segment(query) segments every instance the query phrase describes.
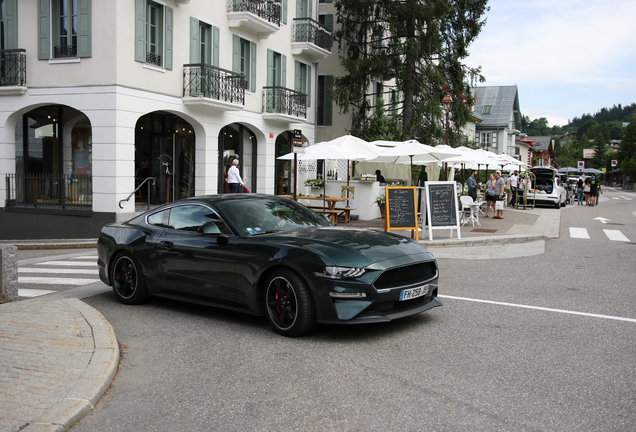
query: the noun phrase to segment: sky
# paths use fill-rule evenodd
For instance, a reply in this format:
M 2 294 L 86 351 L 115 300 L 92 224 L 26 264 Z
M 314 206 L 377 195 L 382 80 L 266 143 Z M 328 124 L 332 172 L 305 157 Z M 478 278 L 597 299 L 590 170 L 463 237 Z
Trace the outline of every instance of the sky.
M 567 124 L 568 120 L 586 113 L 593 114 L 602 108 L 620 104 L 625 106 L 636 102 L 636 0 L 489 0 L 490 10 L 484 15 L 487 21 L 476 41 L 469 47 L 470 56 L 464 62 L 471 67 L 481 66 L 486 82 L 476 84 L 482 86 L 517 85 L 521 114 L 532 119 L 546 117 L 550 126 Z

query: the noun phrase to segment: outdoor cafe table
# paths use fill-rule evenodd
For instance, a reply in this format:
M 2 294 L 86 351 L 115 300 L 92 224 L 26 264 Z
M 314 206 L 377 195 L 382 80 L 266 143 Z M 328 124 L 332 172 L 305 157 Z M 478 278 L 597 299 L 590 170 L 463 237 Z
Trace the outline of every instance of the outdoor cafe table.
M 323 211 L 323 205 L 308 205 L 307 207 L 319 213 L 325 213 L 328 217 L 330 221 L 333 225 L 337 225 L 338 219 L 338 214 L 349 211 L 346 209 L 336 209 L 336 203 L 344 201 L 347 201 L 348 198 L 344 197 L 326 197 L 308 196 L 302 195 L 304 196 L 297 196 L 296 199 L 299 200 L 307 200 L 325 202 L 327 206 Z M 294 198 L 290 195 L 281 195 L 285 197 Z

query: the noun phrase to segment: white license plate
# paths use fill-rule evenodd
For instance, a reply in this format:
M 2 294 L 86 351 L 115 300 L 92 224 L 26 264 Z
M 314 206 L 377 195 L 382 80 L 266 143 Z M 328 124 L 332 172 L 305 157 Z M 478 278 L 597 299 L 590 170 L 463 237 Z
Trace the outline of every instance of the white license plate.
M 403 301 L 412 299 L 423 296 L 427 294 L 429 290 L 429 284 L 419 287 L 409 289 L 405 289 L 401 291 L 399 301 Z

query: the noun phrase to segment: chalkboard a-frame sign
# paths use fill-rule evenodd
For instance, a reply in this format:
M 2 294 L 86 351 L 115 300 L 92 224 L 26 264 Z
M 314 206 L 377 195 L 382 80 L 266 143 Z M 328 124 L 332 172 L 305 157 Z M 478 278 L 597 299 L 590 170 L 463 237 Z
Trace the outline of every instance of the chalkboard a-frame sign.
M 386 187 L 385 214 L 385 228 L 388 233 L 392 230 L 412 230 L 411 238 L 415 232 L 415 237 L 419 242 L 419 237 L 417 217 L 417 212 L 416 187 Z
M 440 229 L 450 229 L 452 239 L 452 230 L 457 228 L 457 236 L 461 240 L 460 222 L 457 198 L 457 186 L 455 181 L 438 181 L 434 182 L 425 182 L 429 238 L 433 241 L 433 230 Z

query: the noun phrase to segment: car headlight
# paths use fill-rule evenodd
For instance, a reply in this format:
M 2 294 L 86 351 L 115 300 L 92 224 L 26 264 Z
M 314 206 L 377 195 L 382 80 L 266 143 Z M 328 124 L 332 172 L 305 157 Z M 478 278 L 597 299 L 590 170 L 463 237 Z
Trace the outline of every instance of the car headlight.
M 365 270 L 361 268 L 339 267 L 335 266 L 327 266 L 320 272 L 316 272 L 314 273 L 316 276 L 330 279 L 342 279 L 359 278 L 365 274 Z

